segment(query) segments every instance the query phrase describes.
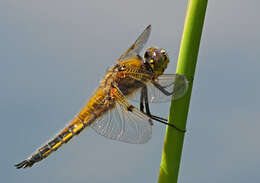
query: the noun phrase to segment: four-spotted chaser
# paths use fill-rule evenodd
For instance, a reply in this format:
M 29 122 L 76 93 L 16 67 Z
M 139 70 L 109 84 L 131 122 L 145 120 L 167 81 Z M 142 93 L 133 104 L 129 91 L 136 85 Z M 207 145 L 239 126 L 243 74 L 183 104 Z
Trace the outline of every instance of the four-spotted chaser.
M 153 120 L 170 125 L 180 131 L 184 131 L 171 124 L 168 124 L 166 119 L 151 114 L 149 107 L 149 102 L 163 102 L 182 97 L 186 92 L 188 85 L 188 81 L 184 76 L 176 74 L 163 74 L 169 62 L 169 58 L 165 50 L 151 47 L 146 50 L 143 59 L 139 54 L 143 48 L 149 37 L 151 30 L 151 25 L 149 25 L 138 38 L 132 46 L 119 58 L 117 62 L 112 68 L 108 70 L 100 85 L 86 105 L 72 121 L 59 133 L 25 160 L 15 165 L 18 168 L 25 168 L 30 167 L 35 163 L 45 158 L 87 127 L 90 127 L 99 134 L 108 138 L 124 142 L 136 144 L 146 143 L 152 137 L 152 132 Z M 139 101 L 140 109 L 138 109 L 129 103 L 128 100 Z

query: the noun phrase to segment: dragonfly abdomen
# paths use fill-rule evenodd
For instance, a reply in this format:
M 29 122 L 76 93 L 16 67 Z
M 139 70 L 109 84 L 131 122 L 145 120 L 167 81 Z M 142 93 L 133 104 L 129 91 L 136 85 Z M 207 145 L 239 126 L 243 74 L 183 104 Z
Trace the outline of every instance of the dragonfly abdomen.
M 35 163 L 40 161 L 48 156 L 53 152 L 60 148 L 64 143 L 66 143 L 74 137 L 74 136 L 79 134 L 84 128 L 88 126 L 79 116 L 75 116 L 77 117 L 67 126 L 57 135 L 51 140 L 47 143 L 41 147 L 29 157 L 25 160 L 20 163 L 16 164 L 16 168 L 25 168 L 30 167 Z
M 99 89 L 98 89 L 86 105 L 76 117 L 59 133 L 56 136 L 46 143 L 35 152 L 29 157 L 25 160 L 15 165 L 17 169 L 18 168 L 24 168 L 31 167 L 37 162 L 38 162 L 47 157 L 53 152 L 60 148 L 64 143 L 66 143 L 71 140 L 74 136 L 78 135 L 81 131 L 92 124 L 97 118 L 102 116 L 102 115 L 108 111 L 108 107 L 107 105 L 103 105 L 104 97 L 105 99 L 104 91 Z

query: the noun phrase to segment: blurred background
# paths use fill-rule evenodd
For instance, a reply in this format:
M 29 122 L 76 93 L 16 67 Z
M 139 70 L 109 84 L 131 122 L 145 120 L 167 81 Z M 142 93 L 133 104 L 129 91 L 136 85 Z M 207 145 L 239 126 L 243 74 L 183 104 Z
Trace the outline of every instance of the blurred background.
M 124 1 L 117 0 L 103 1 L 90 0 L 86 1 L 50 0 L 41 1 L 25 0 L 1 0 L 0 5 L 0 103 L 1 129 L 0 138 L 1 150 L 0 163 L 1 181 L 11 183 L 44 182 L 93 182 L 97 183 L 106 182 L 120 183 L 145 182 L 157 182 L 165 130 L 165 125 L 155 124 L 153 138 L 145 145 L 132 145 L 106 139 L 98 135 L 91 129 L 86 130 L 58 151 L 29 169 L 17 170 L 13 165 L 27 157 L 68 123 L 85 104 L 99 83 L 108 67 L 115 63 L 116 59 L 131 45 L 148 24 L 152 24 L 152 32 L 147 47 L 152 45 L 167 49 L 172 62 L 165 73 L 175 73 L 176 64 L 186 10 L 187 1 L 176 0 Z M 191 101 L 179 178 L 179 182 L 192 183 L 215 183 L 219 182 L 228 183 L 260 182 L 260 145 L 259 122 L 260 112 L 259 59 L 260 55 L 259 46 L 260 37 L 259 10 L 260 2 L 255 0 L 247 1 L 239 0 L 235 1 L 211 0 L 208 5 L 202 37 Z M 169 102 L 163 104 L 153 105 L 152 110 L 158 115 L 168 117 Z

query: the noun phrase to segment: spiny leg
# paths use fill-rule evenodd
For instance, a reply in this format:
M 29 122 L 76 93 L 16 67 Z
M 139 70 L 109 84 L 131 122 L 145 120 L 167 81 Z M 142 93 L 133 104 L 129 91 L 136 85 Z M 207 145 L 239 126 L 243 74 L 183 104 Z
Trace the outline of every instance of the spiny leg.
M 174 128 L 179 131 L 183 132 L 187 131 L 182 129 L 181 129 L 177 127 L 173 124 L 171 124 L 167 122 L 168 120 L 164 118 L 158 116 L 152 115 L 149 108 L 148 95 L 147 87 L 145 87 L 147 86 L 143 87 L 141 91 L 140 102 L 140 109 L 143 113 L 144 111 L 144 106 L 143 101 L 145 104 L 146 111 L 145 115 L 146 114 L 154 120 L 159 122 L 170 126 Z
M 167 96 L 173 95 L 175 91 L 169 92 L 168 91 L 164 89 L 164 87 L 160 85 L 160 84 L 155 81 L 152 82 L 155 87 L 161 91 L 161 92 Z
M 151 114 L 149 106 L 148 97 L 148 91 L 146 86 L 144 86 L 141 91 L 140 102 L 140 109 L 143 113 L 144 111 L 144 106 L 143 101 L 145 104 L 146 114 L 151 117 L 157 119 L 155 120 L 159 119 L 158 120 L 167 122 L 168 120 L 164 118 L 157 116 Z
M 157 118 L 156 120 L 158 119 L 159 120 L 167 122 L 167 119 L 160 117 L 152 115 L 149 108 L 148 98 L 146 101 L 145 99 L 145 95 L 146 96 L 148 95 L 144 93 L 147 92 L 147 89 L 145 86 L 146 89 L 142 89 L 141 91 L 140 100 L 140 111 L 141 111 L 149 116 L 150 117 Z M 144 100 L 145 102 L 146 109 L 146 113 L 144 111 Z
M 183 83 L 179 85 L 175 85 L 174 89 L 172 90 L 174 91 L 170 91 L 170 92 L 166 90 L 164 86 L 163 86 L 157 82 L 156 81 L 152 81 L 152 84 L 164 94 L 167 96 L 171 96 L 171 95 L 175 94 L 183 88 L 185 87 L 185 83 Z
M 140 111 L 144 113 L 145 113 L 144 110 L 144 102 L 143 104 L 144 98 L 143 89 L 142 87 L 140 98 Z

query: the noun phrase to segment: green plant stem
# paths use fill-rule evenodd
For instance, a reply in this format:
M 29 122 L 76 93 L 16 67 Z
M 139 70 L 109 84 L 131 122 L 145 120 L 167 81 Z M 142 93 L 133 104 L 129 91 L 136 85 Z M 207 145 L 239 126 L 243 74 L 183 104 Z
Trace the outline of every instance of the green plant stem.
M 196 65 L 200 42 L 203 26 L 207 4 L 207 0 L 190 0 L 188 3 L 186 16 L 181 45 L 178 60 L 177 71 L 176 73 L 184 75 L 190 81 L 188 90 L 186 95 L 180 99 L 172 101 L 170 108 L 169 119 L 169 123 L 173 123 L 179 128 L 186 129 L 186 122 L 189 108 L 190 98 L 192 90 L 193 81 Z M 165 140 L 163 149 L 158 181 L 158 183 L 177 183 L 183 144 L 185 134 L 171 127 L 167 126 Z

